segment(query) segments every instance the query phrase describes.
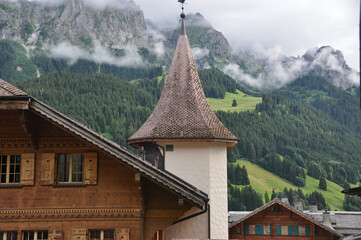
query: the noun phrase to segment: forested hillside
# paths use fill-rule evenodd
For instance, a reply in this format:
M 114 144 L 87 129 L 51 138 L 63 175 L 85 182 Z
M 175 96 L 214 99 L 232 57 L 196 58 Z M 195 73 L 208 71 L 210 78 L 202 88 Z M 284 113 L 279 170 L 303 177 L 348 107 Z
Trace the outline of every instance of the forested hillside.
M 354 135 L 352 131 L 311 106 L 301 104 L 287 97 L 275 94 L 264 94 L 262 103 L 257 106 L 254 112 L 235 113 L 217 112 L 217 116 L 228 128 L 240 138 L 240 142 L 235 149 L 229 151 L 229 160 L 234 161 L 241 157 L 245 157 L 257 163 L 264 168 L 276 174 L 289 180 L 298 186 L 303 186 L 304 176 L 297 166 L 307 168 L 312 177 L 318 178 L 322 175 L 332 181 L 345 186 L 346 182 L 355 183 L 359 180 L 361 171 L 360 167 L 361 141 L 360 137 Z
M 356 128 L 342 122 L 333 116 L 315 108 L 309 98 L 304 96 L 302 90 L 298 90 L 291 84 L 289 96 L 284 96 L 288 89 L 284 89 L 277 93 L 268 93 L 263 95 L 262 100 L 253 111 L 237 112 L 216 111 L 217 116 L 240 140 L 235 149 L 229 150 L 228 161 L 233 162 L 241 158 L 247 159 L 300 187 L 304 187 L 306 183 L 306 173 L 317 179 L 322 176 L 345 187 L 352 183 L 356 183 L 360 178 L 361 168 L 359 164 L 361 160 L 361 138 Z M 153 78 L 145 78 L 129 81 L 132 75 L 130 70 L 129 74 L 121 75 L 126 81 L 110 75 L 100 74 L 81 75 L 67 72 L 49 73 L 37 79 L 15 83 L 33 96 L 88 125 L 95 130 L 102 133 L 122 145 L 126 146 L 126 140 L 138 129 L 151 113 L 161 94 L 166 79 L 164 75 Z M 207 96 L 213 96 L 221 99 L 224 93 L 237 90 L 242 88 L 226 75 L 215 69 L 199 70 L 202 83 L 205 87 Z M 323 96 L 318 91 L 322 88 L 313 88 L 305 85 L 304 92 L 313 92 L 313 96 Z M 333 102 L 344 94 L 339 89 L 334 89 Z M 350 95 L 349 109 L 354 109 L 356 105 L 355 96 Z M 245 190 L 244 194 L 249 194 L 258 198 L 251 188 Z M 346 204 L 352 210 L 357 203 L 353 204 L 350 199 Z M 359 121 L 356 115 L 351 114 L 350 118 L 355 118 L 355 122 Z M 230 189 L 230 193 L 238 195 L 235 191 Z M 338 101 L 341 107 L 342 100 Z
M 126 139 L 138 129 L 145 121 L 151 113 L 157 101 L 156 97 L 132 84 L 110 75 L 101 74 L 87 75 L 74 74 L 63 72 L 58 72 L 45 75 L 37 79 L 16 83 L 19 87 L 40 100 L 87 125 L 96 131 L 104 134 L 123 146 L 126 146 Z

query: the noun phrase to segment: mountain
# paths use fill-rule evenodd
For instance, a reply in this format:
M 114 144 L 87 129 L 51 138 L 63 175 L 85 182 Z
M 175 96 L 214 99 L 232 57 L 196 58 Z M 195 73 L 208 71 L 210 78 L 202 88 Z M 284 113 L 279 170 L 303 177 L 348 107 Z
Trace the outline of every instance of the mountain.
M 0 34 L 3 39 L 22 40 L 26 45 L 33 46 L 38 46 L 44 44 L 54 44 L 63 41 L 69 41 L 74 44 L 84 46 L 93 46 L 97 41 L 107 46 L 111 46 L 115 48 L 122 48 L 130 44 L 140 47 L 148 47 L 149 44 L 144 36 L 146 29 L 143 13 L 139 7 L 132 1 L 127 1 L 127 5 L 122 8 L 111 8 L 97 9 L 85 4 L 83 0 L 65 0 L 56 5 L 45 5 L 35 1 L 20 0 L 16 2 L 4 0 L 0 0 Z
M 187 34 L 193 53 L 195 59 L 200 67 L 209 67 L 221 62 L 228 62 L 232 57 L 232 50 L 228 42 L 228 41 L 222 33 L 214 29 L 210 23 L 199 13 L 194 14 L 187 14 L 185 20 Z M 171 49 L 175 49 L 179 35 L 180 31 L 180 24 L 177 29 L 173 30 L 172 29 L 164 30 L 163 33 L 166 37 L 166 41 L 165 46 Z

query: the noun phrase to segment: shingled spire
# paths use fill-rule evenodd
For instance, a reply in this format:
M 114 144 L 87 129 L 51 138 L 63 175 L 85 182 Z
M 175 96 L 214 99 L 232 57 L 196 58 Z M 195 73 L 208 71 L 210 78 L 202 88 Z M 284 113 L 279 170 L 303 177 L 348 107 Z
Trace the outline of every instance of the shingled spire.
M 227 142 L 229 147 L 233 147 L 237 142 L 237 137 L 232 134 L 219 120 L 211 109 L 206 99 L 192 54 L 188 39 L 185 30 L 184 18 L 181 14 L 182 19 L 182 23 L 179 40 L 177 45 L 164 89 L 160 99 L 152 114 L 139 130 L 132 136 L 128 140 L 129 143 L 136 143 L 154 141 L 162 139 L 180 139 L 192 141 L 192 140 L 217 141 Z

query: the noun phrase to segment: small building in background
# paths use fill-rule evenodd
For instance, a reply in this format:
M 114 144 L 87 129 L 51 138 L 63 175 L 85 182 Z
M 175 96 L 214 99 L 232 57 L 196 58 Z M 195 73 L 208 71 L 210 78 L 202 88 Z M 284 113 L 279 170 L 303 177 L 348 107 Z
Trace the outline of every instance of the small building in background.
M 309 215 L 290 206 L 284 201 L 277 199 L 275 199 L 267 204 L 251 212 L 230 212 L 229 239 L 292 239 L 308 239 L 327 240 L 339 239 L 343 237 L 339 232 L 335 231 L 330 224 L 322 223 Z

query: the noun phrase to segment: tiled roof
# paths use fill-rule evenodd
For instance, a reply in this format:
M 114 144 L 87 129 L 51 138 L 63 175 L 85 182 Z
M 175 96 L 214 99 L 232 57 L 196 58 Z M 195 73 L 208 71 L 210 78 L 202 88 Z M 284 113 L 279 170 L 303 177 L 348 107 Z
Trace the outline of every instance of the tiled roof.
M 136 133 L 127 140 L 130 142 L 135 142 L 147 139 L 197 139 L 222 139 L 231 142 L 237 142 L 237 137 L 230 132 L 219 120 L 211 109 L 206 99 L 192 54 L 188 39 L 185 33 L 184 26 L 182 22 L 182 32 L 179 38 L 167 80 L 161 97 L 156 107 L 150 117 Z
M 9 83 L 1 79 L 0 80 L 0 97 L 9 97 L 24 96 L 28 96 L 28 94 L 19 89 L 15 87 Z

